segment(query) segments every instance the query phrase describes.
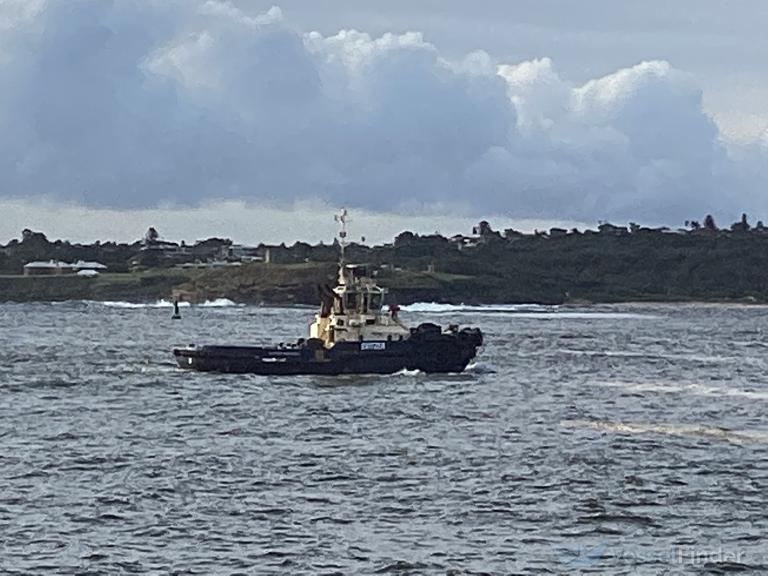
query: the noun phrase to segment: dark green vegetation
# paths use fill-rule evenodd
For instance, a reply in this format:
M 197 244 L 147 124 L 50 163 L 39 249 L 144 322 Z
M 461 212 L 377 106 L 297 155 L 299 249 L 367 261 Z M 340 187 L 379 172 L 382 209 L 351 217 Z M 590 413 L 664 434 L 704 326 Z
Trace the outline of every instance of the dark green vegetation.
M 632 225 L 628 228 L 602 224 L 597 231 L 578 232 L 553 229 L 546 233 L 522 234 L 510 229 L 501 234 L 482 222 L 473 236 L 448 238 L 436 235 L 418 236 L 405 231 L 390 244 L 374 247 L 350 245 L 348 261 L 369 263 L 373 267 L 381 284 L 390 288 L 393 302 L 430 301 L 476 303 L 535 303 L 647 301 L 730 300 L 768 302 L 768 231 L 760 224 L 751 228 L 745 217 L 727 230 L 718 230 L 709 216 L 702 227 L 694 221 L 684 230 L 650 229 Z M 24 238 L 0 249 L 0 297 L 0 301 L 60 300 L 79 299 L 144 301 L 179 296 L 192 302 L 225 297 L 238 302 L 316 304 L 318 283 L 333 283 L 338 248 L 328 245 L 260 246 L 249 249 L 253 262 L 239 262 L 237 266 L 179 268 L 179 263 L 213 258 L 235 261 L 231 241 L 210 238 L 191 247 L 159 242 L 156 237 L 129 245 L 109 243 L 84 246 L 48 241 L 43 235 L 25 231 Z M 99 261 L 109 266 L 110 273 L 95 277 L 20 277 L 24 262 L 50 259 Z
M 55 301 L 80 300 L 149 302 L 167 298 L 171 295 L 174 287 L 189 280 L 189 274 L 170 270 L 159 270 L 133 273 L 111 274 L 103 274 L 95 278 L 83 278 L 75 276 L 28 277 L 20 276 L 0 276 L 0 301 L 22 302 L 39 301 L 50 302 Z

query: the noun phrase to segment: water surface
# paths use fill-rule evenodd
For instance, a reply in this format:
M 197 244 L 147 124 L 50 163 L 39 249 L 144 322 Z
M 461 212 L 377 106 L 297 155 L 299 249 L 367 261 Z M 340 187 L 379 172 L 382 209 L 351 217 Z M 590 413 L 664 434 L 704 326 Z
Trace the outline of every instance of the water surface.
M 312 310 L 224 306 L 184 308 L 182 321 L 171 321 L 169 308 L 84 303 L 0 305 L 0 573 L 187 574 L 656 574 L 767 573 L 768 440 L 766 367 L 768 308 L 735 306 L 483 307 L 416 306 L 403 312 L 405 320 L 480 325 L 488 341 L 477 363 L 462 375 L 397 374 L 392 376 L 320 377 L 266 377 L 188 373 L 176 370 L 169 351 L 173 344 L 290 341 L 306 333 Z

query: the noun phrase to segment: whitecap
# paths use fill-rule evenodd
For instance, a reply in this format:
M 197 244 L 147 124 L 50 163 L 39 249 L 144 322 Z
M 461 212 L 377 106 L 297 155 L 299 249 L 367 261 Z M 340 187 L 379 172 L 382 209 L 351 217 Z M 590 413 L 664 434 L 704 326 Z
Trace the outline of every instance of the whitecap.
M 658 318 L 658 316 L 647 314 L 620 312 L 606 312 L 594 311 L 572 312 L 566 312 L 558 310 L 553 310 L 546 312 L 522 312 L 513 314 L 516 318 L 539 319 L 553 320 L 554 319 L 577 320 L 636 320 L 634 319 L 646 320 Z
M 470 362 L 465 369 L 465 372 L 469 372 L 479 374 L 493 374 L 497 372 L 494 369 L 486 364 L 481 362 Z
M 218 298 L 213 300 L 208 300 L 201 304 L 202 307 L 215 307 L 213 308 L 221 307 L 225 307 L 242 306 L 238 304 L 231 300 L 226 298 Z
M 402 306 L 401 309 L 407 312 L 432 313 L 476 312 L 481 313 L 505 313 L 535 310 L 546 310 L 547 308 L 543 306 L 535 304 L 493 305 L 469 305 L 461 304 L 457 305 L 432 302 L 420 302 Z
M 460 314 L 464 313 L 481 314 L 510 314 L 516 318 L 537 319 L 558 319 L 577 320 L 610 319 L 616 320 L 627 319 L 653 319 L 659 316 L 634 312 L 625 312 L 597 310 L 573 310 L 573 308 L 557 306 L 547 306 L 536 304 L 512 304 L 484 305 L 446 304 L 431 302 L 421 302 L 403 306 L 401 310 L 411 313 L 438 314 Z
M 768 443 L 768 431 L 762 430 L 733 430 L 717 427 L 701 425 L 633 423 L 581 420 L 564 420 L 560 423 L 564 428 L 583 429 L 589 429 L 602 432 L 611 432 L 623 434 L 646 434 L 651 433 L 690 437 L 716 439 L 736 444 L 763 443 Z
M 409 370 L 409 369 L 404 368 L 392 374 L 398 376 L 416 376 L 422 374 L 422 371 L 418 369 Z
M 94 304 L 112 308 L 133 309 L 160 308 L 173 308 L 174 302 L 163 299 L 152 303 L 138 303 L 121 301 L 87 302 L 90 304 Z M 181 307 L 189 307 L 191 303 L 185 302 L 180 302 L 177 304 Z
M 698 383 L 681 384 L 669 382 L 670 383 L 652 383 L 602 382 L 594 382 L 595 385 L 610 388 L 618 388 L 632 392 L 645 393 L 649 392 L 653 393 L 657 392 L 662 393 L 688 393 L 692 395 L 705 396 L 744 398 L 752 400 L 768 401 L 768 391 L 756 391 L 739 389 L 727 384 L 724 387 L 698 384 Z

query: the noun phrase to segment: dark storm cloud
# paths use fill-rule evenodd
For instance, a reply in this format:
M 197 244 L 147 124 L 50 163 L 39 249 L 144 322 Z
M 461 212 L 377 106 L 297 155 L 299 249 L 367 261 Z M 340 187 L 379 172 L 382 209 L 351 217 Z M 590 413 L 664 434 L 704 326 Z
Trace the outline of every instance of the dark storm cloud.
M 464 210 L 514 214 L 521 217 L 682 219 L 706 211 L 722 212 L 748 198 L 756 177 L 746 175 L 726 152 L 715 124 L 702 110 L 700 90 L 689 77 L 661 61 L 646 62 L 576 86 L 562 79 L 548 58 L 504 66 L 480 52 L 450 61 L 417 33 L 374 37 L 352 30 L 329 35 L 299 31 L 276 9 L 252 14 L 226 2 L 72 0 L 25 3 L 14 0 L 0 4 L 0 184 L 0 196 L 15 197 L 47 196 L 94 206 L 144 207 L 163 203 L 192 203 L 212 198 L 293 200 L 311 198 L 380 210 L 424 204 L 458 205 Z M 759 165 L 764 154 L 758 146 L 750 153 L 751 165 Z M 733 197 L 732 184 L 738 180 L 745 197 Z

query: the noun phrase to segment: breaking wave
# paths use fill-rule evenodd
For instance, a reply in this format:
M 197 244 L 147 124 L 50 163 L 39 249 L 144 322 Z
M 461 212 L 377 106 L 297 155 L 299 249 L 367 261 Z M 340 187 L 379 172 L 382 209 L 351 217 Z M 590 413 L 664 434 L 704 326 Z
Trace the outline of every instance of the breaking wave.
M 111 308 L 134 309 L 171 308 L 173 308 L 174 303 L 165 299 L 150 303 L 139 303 L 120 301 L 114 301 L 96 302 L 92 301 L 86 302 L 89 304 L 99 305 Z M 229 299 L 223 298 L 208 300 L 196 306 L 213 308 L 242 306 Z M 188 302 L 179 302 L 179 307 L 188 307 L 193 306 Z
M 231 300 L 226 298 L 217 298 L 219 299 L 210 300 L 205 302 L 200 305 L 203 307 L 225 307 L 242 306 L 242 304 L 238 304 Z
M 134 309 L 159 308 L 172 308 L 174 304 L 170 301 L 164 299 L 151 303 L 138 303 L 121 301 L 87 302 L 91 304 L 99 305 L 111 308 Z M 187 307 L 191 305 L 186 302 L 180 302 L 179 307 Z
M 461 304 L 457 305 L 432 302 L 424 302 L 401 306 L 402 311 L 425 313 L 444 313 L 467 312 L 487 312 L 500 313 L 530 311 L 545 311 L 552 308 L 534 304 L 502 305 L 469 305 Z
M 670 383 L 636 383 L 614 382 L 595 382 L 594 384 L 598 386 L 610 388 L 617 388 L 631 392 L 644 393 L 686 393 L 699 396 L 730 397 L 741 398 L 746 398 L 751 400 L 768 401 L 768 392 L 763 391 L 745 390 L 729 386 L 720 386 L 706 385 L 694 383 L 682 384 Z
M 768 443 L 768 431 L 758 430 L 731 430 L 724 428 L 699 425 L 653 424 L 641 423 L 628 423 L 601 421 L 579 420 L 562 420 L 561 426 L 574 429 L 589 429 L 601 432 L 610 432 L 628 434 L 644 434 L 651 433 L 689 437 L 715 439 L 737 444 L 757 443 L 762 444 Z
M 401 307 L 403 311 L 413 313 L 438 314 L 459 314 L 463 313 L 482 314 L 510 314 L 519 318 L 540 319 L 568 319 L 579 320 L 602 319 L 648 319 L 657 317 L 651 314 L 583 309 L 574 310 L 573 308 L 554 305 L 549 306 L 536 304 L 482 305 L 446 304 L 431 302 L 409 304 Z
M 392 374 L 395 376 L 415 376 L 423 374 L 422 370 L 416 369 L 410 370 L 406 368 L 404 368 Z
M 469 363 L 464 371 L 477 374 L 493 374 L 497 371 L 490 366 L 482 362 L 476 361 Z

